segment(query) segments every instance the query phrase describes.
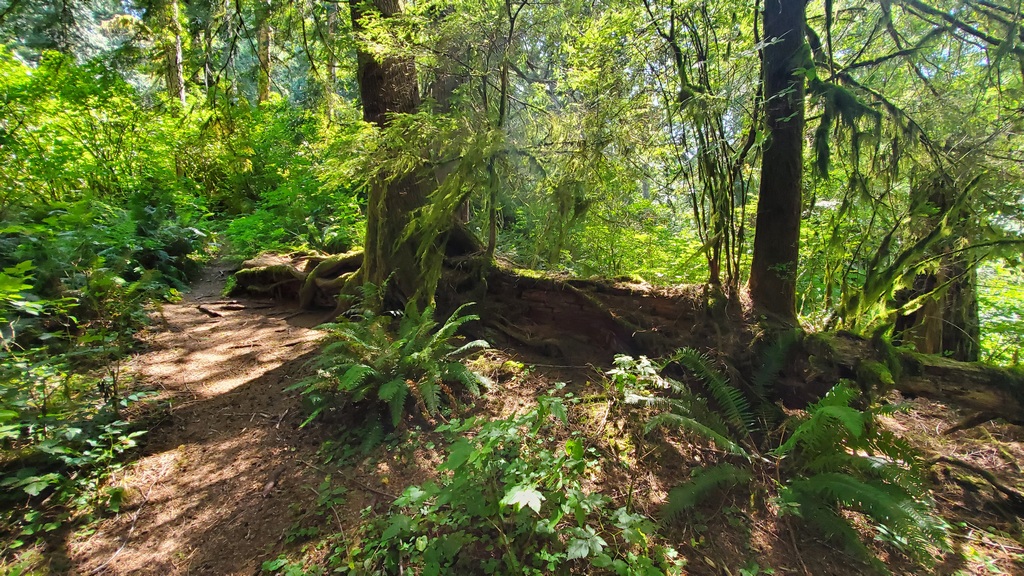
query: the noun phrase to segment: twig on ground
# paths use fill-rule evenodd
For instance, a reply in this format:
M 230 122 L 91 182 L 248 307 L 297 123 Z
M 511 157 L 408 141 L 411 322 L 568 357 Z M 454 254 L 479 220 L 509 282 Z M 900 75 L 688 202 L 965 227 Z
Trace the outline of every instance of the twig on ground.
M 204 305 L 201 304 L 197 306 L 198 310 L 204 314 L 213 318 L 219 318 L 224 316 L 221 313 L 211 310 Z
M 386 497 L 394 500 L 398 498 L 398 496 L 369 486 L 357 480 L 345 473 L 339 471 L 339 472 L 343 479 L 360 489 Z M 319 472 L 326 474 L 324 470 L 310 463 L 303 460 L 297 460 L 301 463 Z

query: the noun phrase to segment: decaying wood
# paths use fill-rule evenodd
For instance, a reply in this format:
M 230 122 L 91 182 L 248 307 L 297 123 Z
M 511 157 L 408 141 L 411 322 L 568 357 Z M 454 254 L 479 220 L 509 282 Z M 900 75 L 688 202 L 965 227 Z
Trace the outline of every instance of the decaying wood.
M 662 357 L 682 347 L 712 350 L 736 360 L 741 372 L 749 377 L 761 368 L 762 330 L 736 302 L 730 303 L 701 287 L 659 288 L 631 281 L 589 280 L 521 273 L 510 267 L 489 264 L 462 249 L 450 255 L 436 295 L 441 315 L 468 301 L 478 302 L 472 311 L 482 318 L 468 328 L 493 343 L 516 343 L 573 364 L 609 365 L 616 353 Z M 852 334 L 840 332 L 805 336 L 789 353 L 775 377 L 777 393 L 787 405 L 799 406 L 818 399 L 841 379 L 857 380 L 864 386 L 893 386 L 903 393 L 928 397 L 955 406 L 1024 425 L 1024 372 L 902 351 L 894 352 L 895 357 L 886 358 L 871 341 Z M 334 308 L 346 279 L 359 267 L 359 252 L 335 256 L 264 257 L 236 275 L 239 291 L 295 298 L 306 308 Z M 892 374 L 892 382 L 865 382 L 865 367 L 892 364 L 885 369 Z
M 218 318 L 224 316 L 217 312 L 210 309 L 203 305 L 198 305 L 197 308 L 200 312 L 212 318 Z
M 1008 486 L 997 478 L 992 472 L 963 460 L 947 456 L 941 455 L 930 458 L 927 462 L 930 466 L 939 463 L 943 463 L 961 468 L 969 471 L 981 477 L 1000 493 L 1004 496 L 1013 509 L 1019 513 L 1024 511 L 1024 496 L 1018 491 Z
M 960 362 L 937 356 L 901 350 L 895 352 L 897 364 L 896 370 L 891 370 L 894 381 L 891 385 L 905 395 L 926 397 L 957 407 L 985 415 L 986 421 L 997 417 L 1016 424 L 1024 424 L 1024 372 L 1019 369 L 1003 368 L 977 363 Z M 864 380 L 858 377 L 858 368 L 869 362 L 883 364 L 890 361 L 868 340 L 851 334 L 839 332 L 833 335 L 821 335 L 807 339 L 814 343 L 804 346 L 807 362 L 800 374 L 809 395 L 820 394 L 840 378 Z

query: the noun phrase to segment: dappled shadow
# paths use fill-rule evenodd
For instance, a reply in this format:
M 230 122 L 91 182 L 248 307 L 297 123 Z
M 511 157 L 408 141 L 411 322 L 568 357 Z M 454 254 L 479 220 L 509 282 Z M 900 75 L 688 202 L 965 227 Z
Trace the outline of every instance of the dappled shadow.
M 308 316 L 264 300 L 220 298 L 217 279 L 205 281 L 180 304 L 165 305 L 154 312 L 154 324 L 141 336 L 148 349 L 131 361 L 138 387 L 156 390 L 158 395 L 151 428 L 131 462 L 113 481 L 128 488 L 120 514 L 101 522 L 91 536 L 71 536 L 65 546 L 76 573 L 144 574 L 203 573 L 254 573 L 262 560 L 275 556 L 284 543 L 283 535 L 301 512 L 291 502 L 309 500 L 308 485 L 320 482 L 311 466 L 321 440 L 316 431 L 298 428 L 303 419 L 298 392 L 285 390 L 307 374 L 319 334 L 309 329 Z
M 317 452 L 325 438 L 347 425 L 343 420 L 301 428 L 304 417 L 299 391 L 287 389 L 311 373 L 320 333 L 309 329 L 323 319 L 323 312 L 307 313 L 265 300 L 219 297 L 215 282 L 206 282 L 179 304 L 165 305 L 154 314 L 155 322 L 143 337 L 148 350 L 131 361 L 139 386 L 156 390 L 158 409 L 151 409 L 149 431 L 131 463 L 112 482 L 128 488 L 120 514 L 100 522 L 92 535 L 70 535 L 54 556 L 67 553 L 75 573 L 134 574 L 254 574 L 262 561 L 276 557 L 288 545 L 290 528 L 324 522 L 323 511 L 315 509 L 316 493 L 327 472 L 319 466 Z M 384 509 L 392 500 L 386 483 L 398 486 L 421 482 L 437 470 L 431 455 L 405 447 L 390 452 L 386 447 L 376 450 L 374 460 L 366 459 L 343 471 L 334 481 L 348 486 L 349 493 L 331 514 L 330 526 L 356 518 L 365 507 Z

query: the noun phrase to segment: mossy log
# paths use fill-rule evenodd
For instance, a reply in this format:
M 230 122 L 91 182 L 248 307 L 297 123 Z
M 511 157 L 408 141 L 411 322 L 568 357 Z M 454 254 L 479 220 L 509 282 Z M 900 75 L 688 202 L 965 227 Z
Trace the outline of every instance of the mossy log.
M 241 269 L 234 274 L 235 283 L 228 295 L 233 296 L 243 294 L 266 295 L 285 300 L 297 300 L 302 308 L 307 309 L 321 306 L 332 307 L 346 276 L 358 269 L 362 259 L 362 252 L 351 252 L 346 254 L 327 256 L 304 254 L 286 256 L 269 254 L 244 262 Z
M 861 386 L 884 391 L 893 387 L 905 395 L 927 397 L 959 408 L 989 415 L 985 420 L 997 417 L 1016 424 L 1024 424 L 1024 371 L 1013 368 L 1004 368 L 973 362 L 961 362 L 934 355 L 929 355 L 898 349 L 882 349 L 870 340 L 845 332 L 808 335 L 804 340 L 797 368 L 789 373 L 790 381 L 803 380 L 798 387 L 808 400 L 821 394 L 841 378 L 856 380 Z
M 446 314 L 468 300 L 479 303 L 473 311 L 483 319 L 471 329 L 493 343 L 524 346 L 568 364 L 608 366 L 616 353 L 662 357 L 684 346 L 710 351 L 732 360 L 742 373 L 755 374 L 762 366 L 764 345 L 762 331 L 737 304 L 711 305 L 721 300 L 701 286 L 670 288 L 655 287 L 638 282 L 584 279 L 528 273 L 482 261 L 479 257 L 463 255 L 449 258 L 437 292 L 439 313 Z M 775 392 L 789 406 L 802 406 L 819 398 L 841 379 L 854 380 L 875 394 L 894 387 L 904 393 L 926 397 L 1024 425 L 1024 371 L 963 362 L 879 346 L 867 339 L 846 332 L 807 334 L 787 354 L 775 378 Z M 236 293 L 243 291 L 294 298 L 305 308 L 335 308 L 339 293 L 362 260 L 359 252 L 333 256 L 264 257 L 236 274 Z

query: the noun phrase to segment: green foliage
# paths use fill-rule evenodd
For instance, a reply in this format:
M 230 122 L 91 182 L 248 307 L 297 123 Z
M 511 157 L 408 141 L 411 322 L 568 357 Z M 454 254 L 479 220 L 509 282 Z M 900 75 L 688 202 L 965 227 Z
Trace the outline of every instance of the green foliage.
M 730 453 L 749 461 L 756 452 L 751 437 L 754 415 L 744 394 L 712 367 L 710 358 L 692 349 L 682 349 L 667 360 L 656 365 L 645 358 L 635 361 L 631 357 L 620 355 L 615 358 L 616 369 L 608 373 L 616 380 L 628 382 L 620 387 L 627 402 L 649 406 L 659 411 L 646 425 L 647 432 L 661 426 L 686 429 L 703 437 Z M 714 408 L 706 397 L 694 389 L 659 372 L 674 361 L 688 369 L 704 384 L 714 400 Z M 634 382 L 629 382 L 630 375 L 636 375 Z
M 1021 321 L 1024 317 L 1024 275 L 1019 266 L 1015 268 L 1002 263 L 993 263 L 982 268 L 978 273 L 978 286 L 979 310 L 982 327 L 981 356 L 983 361 L 1003 365 L 1018 365 L 1022 362 L 1020 352 L 1024 347 L 1024 326 Z
M 119 417 L 120 410 L 143 397 L 141 393 L 112 398 L 109 375 L 92 376 L 73 373 L 70 355 L 51 356 L 44 348 L 18 353 L 6 350 L 0 356 L 0 436 L 4 457 L 0 466 L 0 486 L 4 488 L 1 500 L 4 511 L 0 519 L 0 552 L 21 546 L 57 529 L 71 517 L 74 510 L 85 512 L 87 518 L 104 510 L 118 511 L 123 494 L 123 489 L 105 485 L 105 480 L 121 467 L 121 455 L 132 449 L 144 430 L 133 430 L 129 423 Z
M 306 424 L 326 410 L 339 409 L 349 404 L 364 404 L 389 410 L 391 425 L 397 425 L 405 415 L 408 405 L 414 403 L 424 418 L 430 419 L 438 414 L 445 401 L 455 409 L 457 391 L 479 396 L 482 388 L 490 385 L 486 379 L 468 369 L 460 360 L 468 354 L 489 346 L 484 340 L 461 343 L 455 334 L 466 322 L 477 320 L 478 316 L 462 313 L 470 304 L 461 305 L 441 326 L 434 319 L 435 308 L 429 306 L 421 312 L 411 303 L 397 320 L 388 314 L 376 315 L 369 311 L 363 311 L 361 320 L 327 325 L 328 341 L 317 360 L 318 374 L 292 387 L 299 388 L 312 409 Z
M 363 213 L 357 202 L 356 178 L 340 175 L 331 167 L 330 156 L 359 136 L 353 129 L 326 125 L 316 115 L 298 110 L 283 102 L 249 111 L 237 118 L 229 138 L 233 159 L 228 167 L 222 168 L 225 176 L 219 184 L 219 200 L 229 212 L 240 213 L 227 224 L 224 235 L 235 257 L 248 258 L 268 250 L 285 251 L 311 249 L 328 253 L 343 253 L 362 243 Z
M 779 493 L 780 511 L 799 515 L 865 558 L 873 561 L 877 568 L 885 569 L 864 545 L 841 511 L 854 511 L 864 515 L 874 525 L 881 539 L 895 546 L 918 561 L 931 563 L 931 549 L 946 545 L 946 524 L 930 513 L 931 505 L 921 470 L 915 465 L 919 458 L 906 442 L 877 427 L 874 422 L 875 410 L 862 411 L 849 406 L 860 394 L 850 384 L 840 383 L 818 402 L 808 407 L 805 417 L 797 419 L 795 429 L 773 455 L 781 459 L 783 475 L 790 478 Z M 882 412 L 892 412 L 894 408 L 888 407 Z
M 633 574 L 680 573 L 682 562 L 673 549 L 655 545 L 656 527 L 646 517 L 612 506 L 608 497 L 584 490 L 583 481 L 593 463 L 594 449 L 588 449 L 577 431 L 551 449 L 553 437 L 561 437 L 567 421 L 566 406 L 560 398 L 540 397 L 536 407 L 520 415 L 494 421 L 455 420 L 438 428 L 451 444 L 440 482 L 409 487 L 394 503 L 394 512 L 365 527 L 360 546 L 351 550 L 348 558 L 336 558 L 340 569 L 358 573 L 399 573 L 402 567 L 427 575 L 452 573 L 523 574 L 567 573 L 571 567 L 590 573 Z
M 693 508 L 705 499 L 712 492 L 749 483 L 753 478 L 751 471 L 728 463 L 721 463 L 713 465 L 694 469 L 691 473 L 691 479 L 686 483 L 673 488 L 669 493 L 667 502 L 661 512 L 663 517 L 669 521 L 678 521 L 683 513 Z
M 707 356 L 684 348 L 660 364 L 618 355 L 615 369 L 609 373 L 627 399 L 660 410 L 647 422 L 647 433 L 660 426 L 683 429 L 712 442 L 731 455 L 740 457 L 741 465 L 722 462 L 693 470 L 689 481 L 671 490 L 662 514 L 668 520 L 677 520 L 711 492 L 747 484 L 756 475 L 771 475 L 781 478 L 777 502 L 781 514 L 797 514 L 884 571 L 884 567 L 862 542 L 848 515 L 857 512 L 874 525 L 879 537 L 925 565 L 931 562 L 931 550 L 944 545 L 946 525 L 930 513 L 931 505 L 920 469 L 915 465 L 919 458 L 906 442 L 876 425 L 876 415 L 893 413 L 898 407 L 858 409 L 850 405 L 860 397 L 858 390 L 846 383 L 840 383 L 818 402 L 807 407 L 806 415 L 793 417 L 790 433 L 778 447 L 760 454 L 756 436 L 772 437 L 758 433 L 749 400 L 714 367 Z M 673 361 L 683 366 L 703 384 L 712 401 L 698 391 L 658 372 Z
M 0 467 L 4 514 L 0 521 L 3 549 L 20 546 L 54 530 L 70 517 L 89 518 L 98 512 L 117 511 L 124 491 L 104 484 L 143 431 L 137 431 L 121 416 L 124 408 L 145 394 L 128 390 L 122 364 L 134 345 L 134 333 L 146 320 L 145 306 L 156 300 L 173 298 L 199 270 L 209 238 L 205 202 L 192 181 L 178 176 L 185 164 L 178 152 L 195 126 L 179 122 L 143 105 L 134 87 L 101 62 L 78 62 L 65 55 L 43 52 L 36 67 L 30 67 L 0 48 L 0 269 L 0 441 L 3 451 Z

